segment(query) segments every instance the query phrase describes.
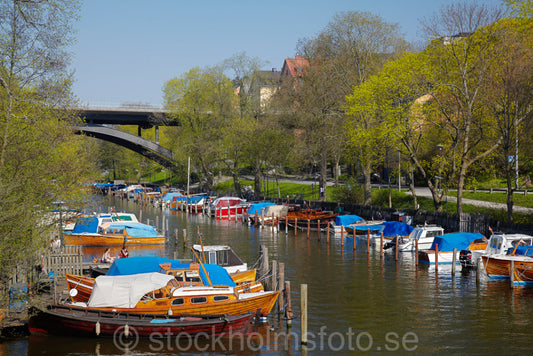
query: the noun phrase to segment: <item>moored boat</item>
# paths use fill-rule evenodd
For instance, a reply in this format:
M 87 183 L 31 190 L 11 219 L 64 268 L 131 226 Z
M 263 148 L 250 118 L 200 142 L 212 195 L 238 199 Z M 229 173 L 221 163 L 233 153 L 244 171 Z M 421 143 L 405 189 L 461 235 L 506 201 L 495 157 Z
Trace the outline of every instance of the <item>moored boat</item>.
M 509 250 L 519 245 L 533 245 L 533 236 L 522 234 L 493 233 L 490 237 L 485 249 L 471 250 L 462 250 L 460 254 L 460 260 L 461 264 L 464 268 L 477 266 L 480 257 L 484 255 L 491 256 L 502 255 L 506 255 Z
M 149 337 L 155 333 L 178 337 L 189 337 L 201 334 L 207 336 L 244 332 L 248 330 L 253 313 L 247 313 L 239 315 L 156 315 L 95 310 L 79 307 L 63 305 L 51 305 L 43 310 L 35 308 L 30 310 L 31 316 L 28 323 L 30 332 L 34 334 L 50 334 L 63 336 L 112 337 L 117 333 L 123 333 L 126 337 L 130 336 Z
M 533 246 L 520 246 L 516 245 L 508 254 L 489 255 L 491 254 L 481 256 L 484 270 L 490 278 L 505 279 L 510 278 L 511 268 L 511 263 L 512 261 L 515 267 L 533 267 L 533 250 Z M 519 280 L 521 276 L 518 274 L 513 275 Z
M 444 230 L 442 227 L 435 225 L 416 226 L 413 231 L 409 234 L 408 238 L 399 244 L 399 251 L 415 251 L 416 247 L 416 242 L 418 239 L 418 250 L 423 250 L 430 249 L 432 244 L 435 237 L 440 236 L 444 234 Z
M 92 292 L 88 302 L 80 305 L 91 309 L 134 313 L 157 314 L 227 314 L 236 315 L 259 310 L 262 315 L 269 314 L 277 299 L 280 291 L 267 291 L 242 293 L 234 287 L 222 286 L 197 286 L 187 287 L 181 286 L 173 276 L 156 272 L 123 276 L 100 276 L 96 278 Z
M 438 248 L 438 264 L 451 264 L 453 261 L 453 252 L 455 248 L 456 253 L 455 258 L 458 263 L 459 259 L 459 254 L 461 250 L 468 249 L 471 244 L 476 247 L 477 243 L 476 240 L 486 241 L 483 235 L 479 233 L 458 232 L 456 233 L 450 233 L 435 237 L 432 244 L 431 248 L 427 250 L 419 250 L 418 254 L 419 262 L 424 263 L 435 264 L 436 260 L 436 252 Z
M 98 246 L 132 244 L 165 244 L 165 237 L 158 234 L 153 226 L 148 225 L 133 221 L 126 221 L 122 220 L 107 222 L 102 222 L 102 219 L 98 217 L 92 217 L 85 219 L 79 219 L 72 231 L 64 233 L 65 245 Z

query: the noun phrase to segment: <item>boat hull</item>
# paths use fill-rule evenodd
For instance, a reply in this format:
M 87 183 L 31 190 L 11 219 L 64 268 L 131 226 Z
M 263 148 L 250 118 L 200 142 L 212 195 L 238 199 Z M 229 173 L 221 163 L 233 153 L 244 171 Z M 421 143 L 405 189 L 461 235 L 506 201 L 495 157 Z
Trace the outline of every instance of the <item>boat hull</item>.
M 504 279 L 510 278 L 511 261 L 514 261 L 515 270 L 518 268 L 529 267 L 533 267 L 533 258 L 522 256 L 513 256 L 507 255 L 499 256 L 483 255 L 482 258 L 484 268 L 487 274 L 490 278 L 499 279 L 501 278 Z M 515 271 L 514 276 L 515 280 L 517 281 L 521 280 L 521 275 Z
M 157 333 L 168 335 L 188 337 L 202 333 L 207 336 L 246 331 L 254 314 L 250 313 L 241 315 L 179 316 L 139 314 L 135 314 L 112 312 L 105 312 L 83 308 L 58 305 L 53 305 L 44 310 L 33 309 L 28 325 L 31 334 L 44 334 L 93 337 L 112 337 L 118 333 L 125 333 L 126 325 L 130 336 L 148 337 Z
M 127 243 L 128 245 L 147 244 L 165 244 L 165 236 L 155 237 L 129 237 L 125 238 L 124 236 L 113 236 L 97 234 L 64 234 L 65 245 L 99 246 L 120 245 Z

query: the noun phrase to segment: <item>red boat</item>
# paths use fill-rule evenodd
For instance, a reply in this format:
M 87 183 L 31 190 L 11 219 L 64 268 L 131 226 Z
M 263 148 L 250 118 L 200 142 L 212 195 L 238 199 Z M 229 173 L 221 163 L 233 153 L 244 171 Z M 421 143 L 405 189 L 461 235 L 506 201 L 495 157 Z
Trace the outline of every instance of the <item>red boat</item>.
M 209 214 L 217 218 L 230 217 L 234 217 L 246 213 L 248 207 L 245 205 L 239 203 L 244 203 L 244 200 L 240 198 L 236 197 L 222 197 L 216 199 L 210 204 L 209 209 Z
M 96 337 L 113 337 L 117 333 L 121 333 L 125 336 L 140 337 L 148 337 L 157 333 L 179 337 L 190 337 L 200 333 L 208 337 L 215 335 L 227 334 L 228 336 L 249 331 L 254 313 L 248 313 L 240 315 L 202 315 L 198 316 L 176 315 L 164 315 L 141 314 L 94 310 L 66 305 L 49 305 L 45 311 L 34 307 L 30 309 L 29 329 L 32 334 L 45 334 Z

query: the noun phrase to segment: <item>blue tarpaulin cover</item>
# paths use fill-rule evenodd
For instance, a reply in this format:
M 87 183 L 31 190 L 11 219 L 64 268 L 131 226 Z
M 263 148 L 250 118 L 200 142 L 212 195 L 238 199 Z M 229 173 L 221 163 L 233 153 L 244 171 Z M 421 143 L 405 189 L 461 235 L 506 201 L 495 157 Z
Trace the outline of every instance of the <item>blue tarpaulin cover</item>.
M 275 205 L 275 203 L 271 202 L 263 202 L 261 203 L 251 204 L 248 210 L 248 215 L 255 215 L 256 213 L 259 215 L 261 215 L 261 210 L 266 207 L 269 206 Z
M 397 235 L 400 236 L 407 236 L 412 232 L 414 228 L 411 226 L 402 222 L 392 221 L 387 221 L 382 224 L 382 228 L 379 232 L 383 232 L 383 236 L 386 237 L 392 237 Z
M 346 226 L 359 221 L 363 219 L 359 216 L 355 215 L 341 215 L 336 217 L 335 224 L 338 225 Z
M 187 198 L 187 203 L 191 204 L 195 204 L 199 202 L 207 196 L 192 196 Z
M 174 260 L 157 256 L 135 256 L 126 258 L 116 259 L 107 271 L 106 275 L 112 276 L 137 274 L 141 273 L 158 272 L 161 270 L 160 264 L 167 263 L 171 263 L 171 269 L 184 268 L 189 268 L 190 263 L 183 263 L 178 260 Z M 232 287 L 236 285 L 226 270 L 221 266 L 214 264 L 203 264 L 213 285 L 226 285 Z M 209 285 L 203 269 L 200 266 L 200 277 L 205 285 Z
M 152 226 L 141 223 L 129 222 L 114 222 L 110 223 L 106 229 L 125 229 L 128 235 L 132 237 L 157 237 L 159 236 L 155 228 Z
M 435 237 L 430 250 L 435 250 L 436 243 L 440 252 L 447 252 L 451 251 L 455 248 L 459 251 L 468 249 L 470 243 L 476 239 L 480 239 L 484 237 L 481 233 L 456 232 L 458 233 L 450 233 Z
M 90 217 L 86 218 L 78 218 L 75 225 L 73 230 L 72 231 L 73 234 L 86 233 L 96 233 L 97 231 L 98 223 L 98 219 L 95 217 Z
M 172 201 L 174 197 L 181 196 L 182 196 L 182 194 L 178 192 L 169 192 L 165 194 L 164 194 L 162 198 L 163 201 Z
M 516 251 L 514 251 L 515 247 L 512 247 L 507 250 L 507 253 L 508 255 L 513 253 L 513 250 L 515 255 L 521 255 L 532 256 L 533 258 L 533 246 L 522 245 L 518 245 L 520 246 L 516 247 Z
M 383 225 L 381 224 L 364 224 L 360 225 L 355 225 L 353 226 L 355 230 L 360 231 L 366 231 L 370 230 L 372 232 L 377 232 L 381 229 Z

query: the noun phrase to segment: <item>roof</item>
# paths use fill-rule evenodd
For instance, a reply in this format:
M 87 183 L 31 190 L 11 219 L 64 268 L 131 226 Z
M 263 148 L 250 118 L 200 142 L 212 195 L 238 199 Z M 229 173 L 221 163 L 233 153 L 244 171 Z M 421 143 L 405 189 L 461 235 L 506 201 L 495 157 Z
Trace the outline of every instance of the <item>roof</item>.
M 286 58 L 282 67 L 281 76 L 299 77 L 303 76 L 305 71 L 309 66 L 309 61 L 298 54 L 295 58 Z

